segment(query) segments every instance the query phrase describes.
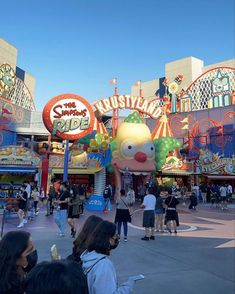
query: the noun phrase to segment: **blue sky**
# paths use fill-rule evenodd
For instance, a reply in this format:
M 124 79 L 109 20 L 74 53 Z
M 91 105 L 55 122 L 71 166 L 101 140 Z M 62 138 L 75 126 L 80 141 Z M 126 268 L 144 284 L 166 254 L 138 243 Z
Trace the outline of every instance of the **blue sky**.
M 91 101 L 110 96 L 114 91 L 107 81 L 118 76 L 120 93 L 129 93 L 131 85 L 137 80 L 147 81 L 164 75 L 164 66 L 168 62 L 189 56 L 193 56 L 203 59 L 206 65 L 233 58 L 235 50 L 234 13 L 235 9 L 234 0 L 170 0 L 166 1 L 150 0 L 18 0 L 1 2 L 1 19 L 0 36 L 18 48 L 18 66 L 33 74 L 36 78 L 36 94 L 35 99 L 37 110 L 41 110 L 49 99 L 59 94 L 68 92 L 78 94 Z

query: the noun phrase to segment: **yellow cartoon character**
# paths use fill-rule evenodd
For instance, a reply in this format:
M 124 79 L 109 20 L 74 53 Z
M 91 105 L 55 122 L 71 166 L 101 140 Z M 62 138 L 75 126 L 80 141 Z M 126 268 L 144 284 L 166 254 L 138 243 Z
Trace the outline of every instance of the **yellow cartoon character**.
M 117 134 L 116 138 L 110 143 L 112 152 L 112 165 L 114 169 L 116 181 L 116 186 L 119 190 L 121 186 L 121 173 L 125 173 L 127 170 L 130 174 L 141 175 L 148 175 L 155 171 L 155 147 L 153 143 L 150 131 L 147 125 L 143 123 L 142 119 L 136 111 L 126 118 L 124 122 L 118 127 Z

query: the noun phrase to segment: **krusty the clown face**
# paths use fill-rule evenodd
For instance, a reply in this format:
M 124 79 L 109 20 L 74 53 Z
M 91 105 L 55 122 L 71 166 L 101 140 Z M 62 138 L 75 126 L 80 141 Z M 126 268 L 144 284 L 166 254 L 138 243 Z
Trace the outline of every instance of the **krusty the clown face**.
M 112 165 L 120 171 L 118 172 L 124 172 L 128 170 L 131 173 L 136 175 L 141 174 L 146 175 L 154 171 L 155 171 L 155 148 L 152 140 L 150 131 L 146 124 L 143 123 L 142 120 L 137 113 L 133 113 L 119 126 L 115 140 L 115 147 L 112 153 Z

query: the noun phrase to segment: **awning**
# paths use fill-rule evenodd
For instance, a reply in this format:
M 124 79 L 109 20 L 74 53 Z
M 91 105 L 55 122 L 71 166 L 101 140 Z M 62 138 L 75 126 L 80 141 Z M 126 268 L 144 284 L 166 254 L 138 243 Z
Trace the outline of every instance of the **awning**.
M 208 177 L 206 178 L 211 179 L 226 180 L 235 180 L 235 175 L 207 175 L 203 174 L 203 176 Z
M 167 175 L 171 176 L 169 175 L 176 176 L 188 176 L 195 175 L 191 172 L 183 171 L 164 171 L 160 173 L 157 174 L 160 176 L 169 176 Z
M 21 167 L 0 167 L 0 174 L 7 173 L 35 173 L 37 169 L 38 168 L 33 168 L 25 167 L 27 168 Z
M 97 168 L 95 169 L 68 169 L 68 174 L 95 174 L 95 173 L 100 171 L 103 168 Z M 52 173 L 55 174 L 62 174 L 64 173 L 64 169 L 60 168 L 52 168 Z

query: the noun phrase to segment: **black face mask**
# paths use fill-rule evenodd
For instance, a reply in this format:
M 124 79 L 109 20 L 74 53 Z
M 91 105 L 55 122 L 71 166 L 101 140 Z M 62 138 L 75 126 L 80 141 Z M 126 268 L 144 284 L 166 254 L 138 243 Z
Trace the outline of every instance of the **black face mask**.
M 26 257 L 27 259 L 28 264 L 26 268 L 24 268 L 24 271 L 28 273 L 29 272 L 30 272 L 33 267 L 37 264 L 38 258 L 37 250 L 35 250 L 32 252 Z
M 110 244 L 110 248 L 111 250 L 116 249 L 119 243 L 118 239 L 115 239 L 115 244 L 113 245 Z

